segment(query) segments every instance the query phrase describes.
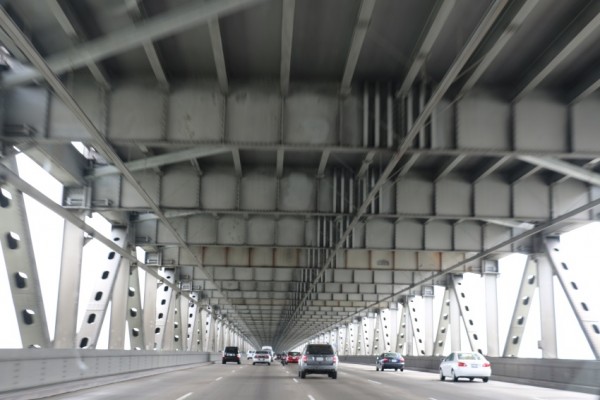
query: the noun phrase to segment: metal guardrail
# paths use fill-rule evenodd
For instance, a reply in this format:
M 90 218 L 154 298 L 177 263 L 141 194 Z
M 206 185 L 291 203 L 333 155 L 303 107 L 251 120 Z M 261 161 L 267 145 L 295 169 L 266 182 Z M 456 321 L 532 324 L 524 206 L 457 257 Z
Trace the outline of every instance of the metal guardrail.
M 491 379 L 501 381 L 586 393 L 600 394 L 600 361 L 580 360 L 545 359 L 485 357 L 492 363 L 492 375 Z M 405 356 L 406 369 L 438 373 L 442 357 L 413 357 Z M 370 365 L 375 369 L 376 356 L 340 356 L 340 362 Z
M 149 351 L 54 349 L 0 349 L 0 399 L 13 398 L 18 393 L 26 390 L 30 397 L 21 393 L 19 398 L 33 398 L 86 388 L 154 374 L 165 371 L 219 360 L 221 356 L 217 353 Z

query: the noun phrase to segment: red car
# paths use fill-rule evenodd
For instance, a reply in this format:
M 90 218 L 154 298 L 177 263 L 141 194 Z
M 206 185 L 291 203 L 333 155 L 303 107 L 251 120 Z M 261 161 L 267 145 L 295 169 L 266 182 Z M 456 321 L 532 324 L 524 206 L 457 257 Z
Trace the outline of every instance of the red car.
M 301 354 L 300 352 L 288 352 L 286 362 L 289 363 L 298 363 L 300 358 Z

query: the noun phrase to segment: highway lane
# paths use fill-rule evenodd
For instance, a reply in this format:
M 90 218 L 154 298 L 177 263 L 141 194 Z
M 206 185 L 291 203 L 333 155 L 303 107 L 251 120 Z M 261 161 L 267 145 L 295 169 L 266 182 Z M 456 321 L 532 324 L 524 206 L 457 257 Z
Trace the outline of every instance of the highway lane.
M 79 391 L 51 397 L 47 399 L 76 399 L 80 400 L 121 399 L 200 400 L 244 399 L 251 400 L 347 400 L 375 398 L 383 400 L 471 400 L 491 399 L 532 400 L 598 400 L 597 396 L 593 395 L 498 382 L 492 379 L 486 384 L 480 380 L 452 382 L 447 380 L 441 383 L 437 374 L 406 370 L 402 372 L 389 371 L 377 372 L 374 366 L 341 364 L 337 381 L 323 375 L 308 375 L 306 379 L 299 379 L 295 365 L 282 366 L 278 363 L 254 366 L 246 360 L 242 365 L 226 364 L 205 365 Z

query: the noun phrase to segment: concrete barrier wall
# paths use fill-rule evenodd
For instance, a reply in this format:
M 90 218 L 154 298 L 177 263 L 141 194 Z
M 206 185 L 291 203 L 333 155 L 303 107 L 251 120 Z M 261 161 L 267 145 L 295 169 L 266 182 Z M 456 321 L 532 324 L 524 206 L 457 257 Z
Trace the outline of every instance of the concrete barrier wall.
M 74 390 L 120 380 L 130 379 L 132 375 L 139 376 L 157 373 L 166 368 L 171 368 L 216 361 L 221 358 L 219 353 L 137 351 L 103 350 L 22 349 L 0 349 L 0 399 L 4 393 L 26 389 L 30 390 L 40 387 L 46 387 L 59 385 L 63 387 L 70 387 Z
M 492 375 L 491 379 L 529 385 L 596 394 L 600 394 L 600 361 L 576 360 L 539 359 L 485 357 L 492 363 Z M 438 373 L 442 357 L 405 357 L 407 369 Z M 376 356 L 340 356 L 341 362 L 371 365 L 375 368 Z

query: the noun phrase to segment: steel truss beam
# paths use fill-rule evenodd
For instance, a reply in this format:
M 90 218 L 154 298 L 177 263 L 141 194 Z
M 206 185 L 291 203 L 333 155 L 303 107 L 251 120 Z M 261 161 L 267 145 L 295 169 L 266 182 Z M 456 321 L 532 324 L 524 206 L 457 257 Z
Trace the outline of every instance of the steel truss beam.
M 107 255 L 104 261 L 105 265 L 100 265 L 100 269 L 97 273 L 96 282 L 79 330 L 77 334 L 76 343 L 77 348 L 88 349 L 95 349 L 98 341 L 109 303 L 113 294 L 113 290 L 120 268 L 125 266 L 121 265 L 121 256 L 114 251 L 107 251 Z M 127 246 L 127 234 L 125 228 L 113 226 L 111 232 L 112 239 L 115 245 L 125 250 Z
M 27 219 L 23 193 L 17 185 L 0 176 L 0 218 L 2 225 L 0 242 L 2 247 L 8 280 L 21 340 L 22 348 L 50 348 L 50 340 L 39 279 L 33 249 L 33 245 Z M 12 157 L 0 161 L 0 174 L 4 170 L 10 173 L 10 169 L 17 171 L 16 160 Z M 7 168 L 3 163 L 9 164 Z
M 548 257 L 573 310 L 576 318 L 589 345 L 596 360 L 600 360 L 600 322 L 598 319 L 598 313 L 593 311 L 591 301 L 585 299 L 584 294 L 580 289 L 581 286 L 577 284 L 572 264 L 567 261 L 561 253 L 560 239 L 556 237 L 547 237 L 544 241 L 545 245 L 544 248 L 546 257 Z
M 139 46 L 150 41 L 161 39 L 201 24 L 206 23 L 215 18 L 231 14 L 265 0 L 212 0 L 205 2 L 193 2 L 140 23 L 80 45 L 72 49 L 49 57 L 48 62 L 50 69 L 57 74 L 82 67 L 88 63 L 101 60 Z M 5 87 L 27 83 L 42 76 L 39 72 L 35 71 L 8 74 L 3 81 Z

